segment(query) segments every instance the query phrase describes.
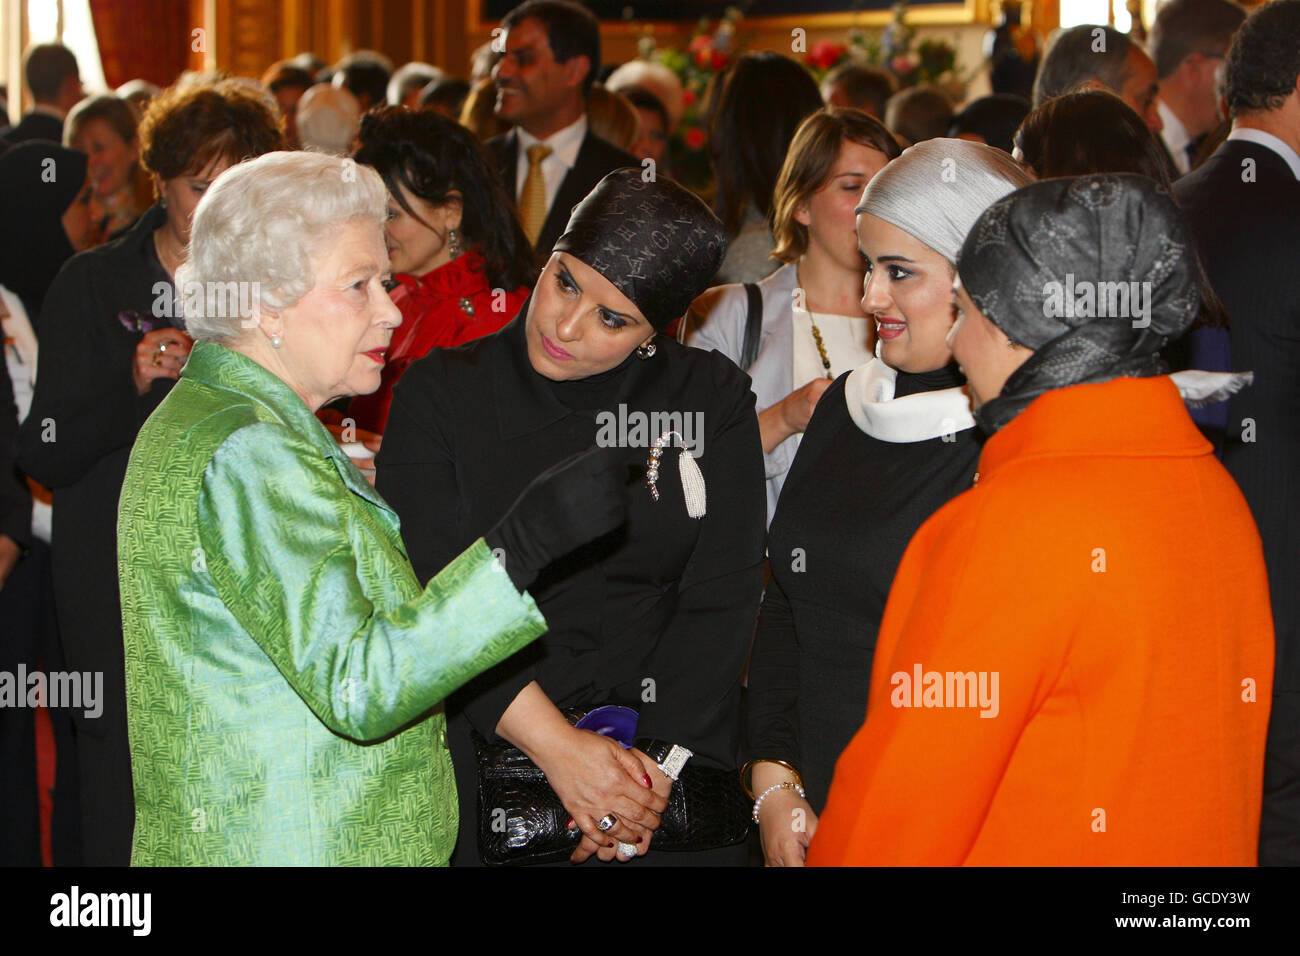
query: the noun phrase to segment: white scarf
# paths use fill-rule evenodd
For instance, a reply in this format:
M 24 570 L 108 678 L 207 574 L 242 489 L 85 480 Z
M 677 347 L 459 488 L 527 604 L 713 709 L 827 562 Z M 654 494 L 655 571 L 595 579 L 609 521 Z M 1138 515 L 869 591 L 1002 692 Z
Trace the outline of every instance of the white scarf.
M 845 398 L 850 415 L 859 429 L 878 440 L 894 443 L 912 443 L 950 435 L 974 427 L 975 423 L 966 391 L 959 387 L 917 393 L 894 399 L 897 371 L 878 358 L 873 358 L 850 373 L 845 383 Z

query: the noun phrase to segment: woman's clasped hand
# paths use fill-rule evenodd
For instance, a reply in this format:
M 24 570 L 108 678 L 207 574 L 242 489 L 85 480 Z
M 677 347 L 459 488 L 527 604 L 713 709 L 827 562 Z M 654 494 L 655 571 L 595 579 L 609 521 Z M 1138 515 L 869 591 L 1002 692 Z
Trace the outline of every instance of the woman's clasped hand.
M 617 741 L 586 730 L 573 729 L 571 734 L 563 735 L 552 749 L 553 756 L 540 766 L 577 827 L 583 834 L 581 843 L 570 859 L 579 864 L 593 855 L 606 862 L 616 859 L 624 861 L 646 853 L 666 807 L 671 780 L 664 775 L 650 758 L 636 749 L 625 750 Z M 627 853 L 619 844 L 635 848 L 635 853 Z
M 136 346 L 133 374 L 138 394 L 144 395 L 151 389 L 153 381 L 160 378 L 177 380 L 188 358 L 193 341 L 187 333 L 175 328 L 167 327 L 147 332 Z

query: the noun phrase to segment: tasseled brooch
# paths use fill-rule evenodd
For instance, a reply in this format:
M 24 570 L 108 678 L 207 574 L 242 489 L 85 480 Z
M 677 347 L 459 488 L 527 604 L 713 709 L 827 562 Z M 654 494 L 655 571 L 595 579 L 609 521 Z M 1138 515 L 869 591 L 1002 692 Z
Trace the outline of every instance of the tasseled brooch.
M 682 447 L 679 456 L 679 470 L 687 512 L 690 517 L 699 518 L 706 514 L 706 491 L 703 476 L 693 456 L 687 448 L 685 440 L 681 434 L 675 430 L 669 430 L 654 440 L 648 463 L 646 481 L 654 500 L 658 501 L 660 496 L 656 484 L 659 474 L 659 466 L 664 447 L 671 447 L 672 437 L 676 436 L 681 442 Z

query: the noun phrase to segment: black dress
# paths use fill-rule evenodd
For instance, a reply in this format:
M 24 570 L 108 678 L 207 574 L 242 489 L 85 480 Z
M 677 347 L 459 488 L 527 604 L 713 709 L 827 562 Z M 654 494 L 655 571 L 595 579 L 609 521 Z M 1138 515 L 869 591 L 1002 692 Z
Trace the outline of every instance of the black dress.
M 128 331 L 118 316 L 127 311 L 147 319 L 159 310 L 158 327 L 181 324 L 167 317 L 175 287 L 156 255 L 152 233 L 165 222 L 166 210 L 155 205 L 119 240 L 69 258 L 49 288 L 39 319 L 40 346 L 36 387 L 31 409 L 18 434 L 19 467 L 53 492 L 53 582 L 66 666 L 73 671 L 103 673 L 103 712 L 96 718 L 74 717 L 82 792 L 84 859 L 85 865 L 128 865 L 134 816 L 124 683 L 124 657 L 117 569 L 117 525 L 118 501 L 131 449 L 140 427 L 175 383 L 170 379 L 157 379 L 143 397 L 137 391 L 132 373 L 140 331 Z
M 883 442 L 861 431 L 850 416 L 845 398 L 846 373 L 829 386 L 817 405 L 789 473 L 769 531 L 769 554 L 772 576 L 763 599 L 750 667 L 746 705 L 745 760 L 778 759 L 791 763 L 802 774 L 809 803 L 817 814 L 822 813 L 837 759 L 864 721 L 873 653 L 893 577 L 911 536 L 934 511 L 972 484 L 981 446 L 974 427 L 956 433 L 952 441 L 936 438 L 910 443 Z M 954 365 L 936 372 L 897 376 L 894 398 L 964 384 Z
M 707 513 L 699 520 L 686 514 L 675 449 L 662 458 L 656 503 L 642 479 L 629 485 L 630 515 L 626 526 L 550 565 L 530 589 L 550 630 L 527 649 L 463 687 L 448 703 L 448 734 L 461 800 L 460 837 L 454 864 L 477 864 L 476 767 L 470 728 L 491 739 L 498 720 L 524 686 L 535 680 L 559 708 L 619 703 L 639 709 L 638 734 L 685 745 L 696 753 L 694 759 L 716 767 L 735 768 L 740 734 L 740 679 L 760 595 L 765 503 L 761 444 L 748 377 L 721 355 L 686 348 L 664 337 L 656 338 L 657 354 L 648 360 L 632 358 L 604 375 L 570 383 L 555 383 L 532 370 L 524 338 L 526 307 L 499 332 L 454 349 L 435 350 L 411 366 L 397 386 L 377 466 L 377 488 L 397 511 L 413 567 L 422 583 L 497 522 L 536 474 L 597 442 L 598 410 L 645 412 L 699 413 L 703 426 L 703 455 L 696 460 L 707 484 Z M 627 462 L 643 474 L 654 434 L 628 432 Z M 686 854 L 652 852 L 639 863 L 686 863 Z M 729 849 L 744 862 L 744 846 Z

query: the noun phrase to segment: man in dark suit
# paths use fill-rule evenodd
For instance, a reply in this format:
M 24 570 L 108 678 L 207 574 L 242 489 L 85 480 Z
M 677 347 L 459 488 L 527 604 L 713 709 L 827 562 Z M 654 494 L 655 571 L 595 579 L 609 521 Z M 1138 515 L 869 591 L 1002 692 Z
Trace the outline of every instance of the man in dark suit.
M 1230 313 L 1230 367 L 1255 372 L 1255 382 L 1230 400 L 1223 460 L 1251 506 L 1262 540 L 1270 582 L 1276 644 L 1271 716 L 1265 761 L 1260 846 L 1260 864 L 1300 865 L 1300 369 L 1300 149 L 1300 0 L 1275 0 L 1250 15 L 1235 36 L 1226 61 L 1225 96 L 1234 127 L 1227 141 L 1201 166 L 1178 181 L 1175 194 L 1188 216 L 1212 285 Z M 1206 555 L 1202 573 L 1213 575 L 1213 555 Z M 1231 675 L 1235 683 L 1253 675 Z
M 1200 144 L 1221 122 L 1215 69 L 1224 59 L 1234 34 L 1246 17 L 1244 9 L 1229 0 L 1168 0 L 1160 5 L 1151 29 L 1148 47 L 1159 76 L 1159 98 L 1157 105 L 1162 124 L 1161 137 L 1180 175 L 1189 171 Z
M 515 128 L 485 143 L 498 165 L 508 194 L 516 198 L 521 220 L 540 262 L 545 262 L 568 221 L 571 209 L 609 172 L 619 167 L 640 165 L 635 157 L 589 132 L 584 100 L 601 62 L 598 21 L 586 9 L 566 0 L 530 0 L 511 11 L 503 20 L 505 53 L 492 72 L 497 88 L 496 115 Z
M 6 131 L 0 139 L 0 152 L 16 143 L 37 139 L 62 142 L 63 122 L 66 115 L 84 95 L 77 62 L 72 52 L 61 43 L 37 44 L 28 50 L 23 65 L 25 79 L 33 100 L 33 107 L 18 124 Z

